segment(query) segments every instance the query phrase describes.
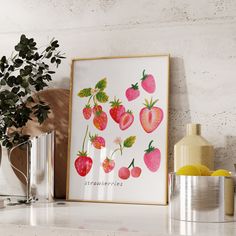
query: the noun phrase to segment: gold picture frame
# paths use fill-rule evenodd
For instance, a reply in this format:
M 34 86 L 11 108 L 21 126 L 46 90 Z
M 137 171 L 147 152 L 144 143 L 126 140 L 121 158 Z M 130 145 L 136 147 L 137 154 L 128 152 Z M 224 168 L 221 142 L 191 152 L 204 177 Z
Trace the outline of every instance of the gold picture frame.
M 66 200 L 71 201 L 75 201 L 96 202 L 122 203 L 140 204 L 144 204 L 157 205 L 157 204 L 166 205 L 168 197 L 168 188 L 167 184 L 168 176 L 168 138 L 168 122 L 169 100 L 169 75 L 170 61 L 170 57 L 167 53 L 167 55 L 149 55 L 127 56 L 107 57 L 85 58 L 77 58 L 72 60 L 71 67 L 70 91 L 70 96 L 69 119 L 69 125 L 68 152 L 67 175 Z M 72 121 L 73 111 L 72 113 L 73 103 L 74 86 L 75 76 L 75 64 L 79 62 L 84 62 L 103 61 L 105 62 L 109 60 L 120 59 L 139 59 L 142 58 L 165 58 L 167 63 L 165 67 L 166 69 L 165 73 L 166 77 L 166 95 L 165 102 L 166 100 L 165 119 L 166 123 L 165 138 L 165 152 L 166 154 L 164 159 L 165 161 L 164 167 L 165 166 L 165 195 L 162 202 L 150 201 L 139 201 L 135 200 L 135 201 L 130 200 L 120 201 L 104 199 L 90 199 L 74 198 L 70 196 L 70 188 L 71 180 L 70 182 L 71 164 L 71 152 L 72 130 Z

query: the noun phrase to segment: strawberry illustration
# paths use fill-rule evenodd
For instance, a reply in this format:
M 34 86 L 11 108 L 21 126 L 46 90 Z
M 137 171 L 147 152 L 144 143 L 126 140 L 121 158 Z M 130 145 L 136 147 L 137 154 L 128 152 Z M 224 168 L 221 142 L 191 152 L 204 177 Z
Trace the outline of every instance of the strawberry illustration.
M 92 114 L 92 110 L 89 104 L 87 104 L 83 109 L 83 115 L 86 120 L 90 119 L 90 118 Z
M 142 86 L 145 91 L 149 93 L 154 93 L 156 89 L 156 84 L 154 76 L 150 74 L 145 74 L 145 70 L 143 70 L 143 77 L 141 79 L 142 82 L 141 83 Z
M 132 124 L 134 120 L 134 117 L 131 111 L 129 109 L 128 111 L 122 114 L 120 118 L 119 126 L 121 130 L 125 130 L 129 128 Z
M 150 102 L 149 103 L 147 99 L 145 99 L 145 107 L 141 109 L 139 116 L 140 120 L 140 122 L 145 132 L 150 133 L 154 131 L 160 124 L 163 119 L 163 111 L 161 108 L 157 107 L 154 106 L 158 100 L 152 101 L 152 98 Z
M 92 108 L 93 114 L 96 114 L 96 112 L 102 111 L 102 106 L 100 105 L 96 105 L 98 104 L 94 105 L 93 110 Z
M 79 175 L 83 177 L 87 175 L 89 172 L 92 166 L 93 162 L 91 158 L 92 157 L 88 157 L 86 152 L 84 153 L 80 152 L 74 164 L 77 172 Z
M 83 177 L 87 175 L 90 171 L 92 167 L 93 162 L 92 158 L 88 156 L 86 151 L 84 150 L 85 142 L 88 132 L 88 126 L 87 126 L 85 135 L 82 146 L 82 151 L 80 151 L 79 150 L 78 155 L 74 163 L 75 168 L 78 174 Z
M 89 135 L 90 139 L 90 141 L 95 148 L 98 149 L 102 149 L 100 148 L 105 147 L 105 139 L 103 137 L 96 135 L 93 136 Z
M 138 85 L 138 83 L 134 84 L 132 84 L 131 87 L 126 90 L 126 96 L 129 102 L 130 101 L 135 100 L 138 96 L 139 98 L 140 93 Z
M 132 177 L 136 178 L 140 177 L 142 171 L 140 167 L 135 167 L 134 164 L 134 158 L 128 167 L 121 167 L 119 170 L 118 175 L 120 178 L 125 180 L 129 178 L 130 177 L 130 173 Z M 132 171 L 128 170 L 132 167 L 134 167 L 130 170 Z
M 97 111 L 95 114 L 95 116 L 93 120 L 93 123 L 96 128 L 102 131 L 103 130 L 106 128 L 108 120 L 107 115 L 105 112 L 101 111 Z
M 115 161 L 111 159 L 108 158 L 108 157 L 103 161 L 102 166 L 103 168 L 105 173 L 109 173 L 110 172 L 114 169 L 115 165 Z
M 149 143 L 148 149 L 146 150 L 145 151 L 144 157 L 144 161 L 147 167 L 151 172 L 155 172 L 159 169 L 160 165 L 161 157 L 161 153 L 159 149 L 152 146 L 153 140 Z
M 132 147 L 136 140 L 136 138 L 135 136 L 131 136 L 122 141 L 119 137 L 115 139 L 115 141 L 114 142 L 120 146 L 113 150 L 112 154 L 103 161 L 102 166 L 106 174 L 107 173 L 111 172 L 114 169 L 115 165 L 115 161 L 112 159 L 113 157 L 116 152 L 120 152 L 121 156 L 123 155 L 123 151 L 125 148 L 129 148 Z M 124 171 L 125 173 L 125 169 L 123 172 L 121 169 L 121 176 L 125 176 Z M 128 172 L 130 172 L 129 169 Z M 130 173 L 129 174 L 130 176 Z
M 102 111 L 102 106 L 97 104 L 103 104 L 108 102 L 109 98 L 110 97 L 106 94 L 105 90 L 107 86 L 107 78 L 103 78 L 97 82 L 93 88 L 91 87 L 84 88 L 78 92 L 78 96 L 83 99 L 87 99 L 87 104 L 83 110 L 83 114 L 84 118 L 88 120 L 91 117 L 92 113 L 95 114 L 100 111 Z M 93 108 L 92 109 L 90 105 L 91 103 L 93 104 Z
M 117 123 L 121 122 L 120 121 L 120 119 L 121 115 L 125 112 L 125 108 L 122 104 L 121 106 L 121 101 L 120 103 L 119 99 L 115 99 L 114 97 L 114 101 L 110 102 L 111 105 L 110 114 L 113 120 Z

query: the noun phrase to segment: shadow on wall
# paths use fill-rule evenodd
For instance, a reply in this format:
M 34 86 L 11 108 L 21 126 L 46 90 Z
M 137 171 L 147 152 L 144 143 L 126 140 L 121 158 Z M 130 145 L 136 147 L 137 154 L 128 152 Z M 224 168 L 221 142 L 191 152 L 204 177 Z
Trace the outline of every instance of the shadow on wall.
M 169 119 L 168 142 L 168 159 L 169 157 L 168 170 L 173 172 L 174 166 L 174 144 L 180 140 L 185 134 L 185 130 L 186 124 L 191 122 L 191 116 L 189 106 L 188 94 L 187 87 L 185 71 L 184 62 L 183 58 L 176 57 L 172 57 L 170 60 L 170 78 L 169 111 Z
M 225 146 L 223 147 L 215 148 L 215 169 L 225 169 L 235 172 L 234 168 L 234 164 L 236 164 L 236 136 L 226 136 L 225 139 Z
M 48 119 L 41 125 L 34 121 L 29 121 L 26 127 L 23 132 L 32 136 L 39 136 L 40 134 L 54 130 L 56 131 L 55 146 L 55 180 L 55 198 L 65 198 L 66 192 L 66 179 L 67 161 L 68 131 L 69 109 L 69 90 L 61 89 L 50 89 L 38 93 L 41 99 L 48 102 L 51 108 L 51 112 Z M 12 153 L 11 159 L 13 164 L 18 168 L 26 173 L 26 151 L 18 149 Z M 19 179 L 23 182 L 22 177 L 19 173 L 15 172 Z

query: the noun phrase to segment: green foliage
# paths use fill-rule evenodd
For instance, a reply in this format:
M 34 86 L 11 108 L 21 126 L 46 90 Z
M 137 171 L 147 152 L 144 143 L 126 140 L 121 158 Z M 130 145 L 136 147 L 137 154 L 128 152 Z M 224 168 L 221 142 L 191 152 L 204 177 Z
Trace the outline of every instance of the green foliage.
M 108 98 L 107 94 L 104 92 L 101 91 L 97 93 L 96 96 L 97 101 L 101 103 L 106 103 L 107 102 L 109 97 Z
M 37 44 L 33 38 L 28 38 L 24 35 L 21 35 L 19 43 L 15 47 L 15 51 L 9 59 L 5 56 L 0 57 L 0 140 L 3 146 L 10 148 L 19 143 L 26 141 L 29 137 L 29 135 L 22 135 L 22 129 L 27 123 L 27 122 L 35 117 L 41 125 L 47 118 L 50 111 L 50 106 L 43 101 L 41 101 L 39 97 L 36 102 L 32 96 L 35 92 L 44 90 L 49 84 L 55 71 L 50 68 L 54 65 L 57 67 L 61 64 L 61 62 L 65 57 L 58 51 L 59 45 L 57 40 L 53 39 L 45 49 L 41 52 L 37 49 Z
M 80 90 L 78 94 L 79 97 L 87 97 L 91 96 L 91 88 L 86 88 L 81 90 Z
M 128 137 L 127 139 L 125 139 L 123 143 L 124 147 L 128 148 L 132 147 L 136 140 L 136 136 L 132 136 Z
M 98 90 L 103 91 L 107 86 L 107 79 L 105 78 L 101 80 L 95 85 L 95 88 L 100 89 Z

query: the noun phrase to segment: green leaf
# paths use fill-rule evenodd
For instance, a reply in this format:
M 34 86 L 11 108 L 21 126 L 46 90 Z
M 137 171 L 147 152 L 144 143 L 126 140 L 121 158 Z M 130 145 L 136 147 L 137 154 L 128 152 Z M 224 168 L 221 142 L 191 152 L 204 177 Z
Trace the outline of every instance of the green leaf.
M 84 89 L 83 89 L 80 91 L 79 92 L 77 95 L 80 97 L 87 97 L 91 96 L 91 88 L 86 88 Z
M 95 88 L 97 88 L 101 91 L 102 91 L 106 88 L 107 84 L 107 79 L 105 78 L 101 80 L 95 85 Z
M 49 52 L 46 56 L 46 58 L 50 58 L 52 56 L 52 52 Z
M 33 98 L 30 96 L 27 98 L 27 102 L 31 102 L 31 103 L 35 102 Z
M 128 137 L 127 139 L 125 139 L 123 143 L 124 147 L 128 148 L 133 147 L 131 146 L 135 143 L 136 139 L 136 136 L 132 136 Z
M 20 67 L 23 63 L 23 60 L 22 60 L 18 58 L 17 58 L 14 63 L 16 67 Z
M 6 86 L 6 82 L 5 79 L 3 79 L 0 81 L 0 85 L 4 86 L 5 84 Z
M 54 63 L 56 60 L 56 58 L 54 57 L 51 58 L 51 63 Z
M 16 86 L 18 87 L 14 87 L 11 91 L 16 94 L 19 92 L 20 88 L 21 87 Z
M 101 91 L 97 93 L 96 96 L 97 100 L 101 103 L 106 103 L 107 102 L 109 97 L 108 98 L 107 94 L 104 92 Z

